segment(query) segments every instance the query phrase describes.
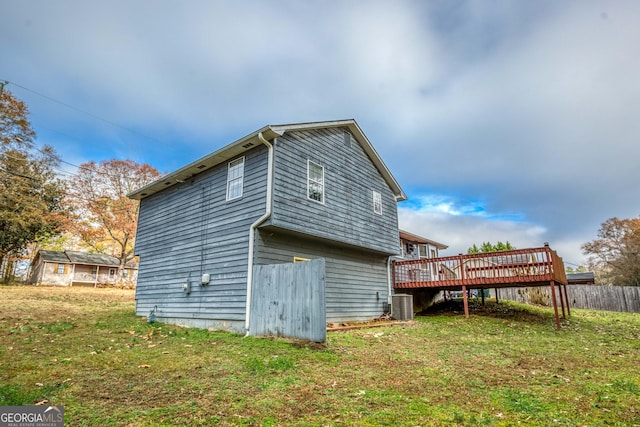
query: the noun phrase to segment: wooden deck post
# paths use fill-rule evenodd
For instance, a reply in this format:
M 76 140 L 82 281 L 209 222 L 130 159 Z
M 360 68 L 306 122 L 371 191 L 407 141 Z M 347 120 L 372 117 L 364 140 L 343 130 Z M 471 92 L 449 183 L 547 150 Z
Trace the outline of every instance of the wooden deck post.
M 551 297 L 552 299 L 555 316 L 556 325 L 556 329 L 559 330 L 560 328 L 560 323 L 557 304 L 555 288 L 555 284 L 553 280 L 551 282 L 550 280 Z
M 467 290 L 466 285 L 462 285 L 463 302 L 464 308 L 465 317 L 468 318 L 469 316 L 468 301 Z
M 562 318 L 565 319 L 566 317 L 565 312 L 565 308 L 564 297 L 562 291 L 562 286 L 560 283 L 558 290 L 560 301 L 561 308 L 562 312 Z
M 565 298 L 566 303 L 567 307 L 567 312 L 568 316 L 571 316 L 570 311 L 570 306 L 567 291 L 567 285 L 563 285 Z
M 495 294 L 496 304 L 499 304 L 499 297 L 498 288 L 494 288 Z

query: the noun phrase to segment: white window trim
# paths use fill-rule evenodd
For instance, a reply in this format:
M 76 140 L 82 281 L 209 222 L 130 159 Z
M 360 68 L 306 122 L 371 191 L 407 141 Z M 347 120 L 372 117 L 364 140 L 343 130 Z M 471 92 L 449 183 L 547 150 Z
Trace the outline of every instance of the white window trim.
M 243 156 L 228 162 L 227 175 L 226 198 L 227 202 L 228 201 L 234 200 L 242 197 L 243 193 L 244 181 L 244 175 L 245 157 Z M 241 160 L 241 176 L 231 179 L 229 174 L 233 163 L 239 162 Z M 230 197 L 230 193 L 231 183 L 238 180 L 241 182 L 239 195 L 233 196 L 235 197 Z
M 325 192 L 324 167 L 318 163 L 308 160 L 307 163 L 307 199 L 321 204 L 325 204 L 325 198 L 326 200 Z M 310 167 L 312 163 L 316 166 L 320 167 L 322 171 L 322 179 L 319 183 L 322 191 L 321 195 L 322 195 L 321 200 L 317 200 L 310 197 L 310 185 L 311 181 L 310 174 Z M 318 181 L 313 181 L 316 182 Z
M 379 214 L 377 215 L 382 215 L 382 197 L 381 193 L 375 190 L 372 190 L 373 208 L 374 213 Z

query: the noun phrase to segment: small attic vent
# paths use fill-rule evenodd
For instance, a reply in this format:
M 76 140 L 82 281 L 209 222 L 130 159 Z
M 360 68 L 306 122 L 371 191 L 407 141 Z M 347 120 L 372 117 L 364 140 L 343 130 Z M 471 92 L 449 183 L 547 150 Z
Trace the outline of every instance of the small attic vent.
M 245 144 L 241 147 L 245 148 L 245 149 L 250 147 L 254 145 L 253 143 L 249 143 Z
M 350 133 L 345 131 L 343 134 L 344 142 L 347 147 L 351 148 L 352 144 L 351 139 L 351 135 Z
M 206 167 L 206 165 L 202 164 L 198 166 L 197 165 L 197 169 L 202 169 Z

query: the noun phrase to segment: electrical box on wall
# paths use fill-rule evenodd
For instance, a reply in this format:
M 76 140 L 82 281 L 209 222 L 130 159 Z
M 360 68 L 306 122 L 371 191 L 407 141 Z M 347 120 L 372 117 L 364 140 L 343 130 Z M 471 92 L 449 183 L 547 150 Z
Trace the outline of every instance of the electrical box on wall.
M 201 284 L 203 286 L 208 285 L 210 282 L 210 276 L 208 273 L 204 273 L 203 275 L 202 273 Z
M 190 294 L 191 290 L 191 283 L 189 280 L 182 285 L 183 292 L 186 294 Z

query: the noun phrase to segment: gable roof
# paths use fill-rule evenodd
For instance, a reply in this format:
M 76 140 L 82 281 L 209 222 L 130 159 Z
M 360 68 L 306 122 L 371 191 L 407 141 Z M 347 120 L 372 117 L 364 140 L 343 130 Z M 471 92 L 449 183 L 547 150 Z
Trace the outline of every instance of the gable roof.
M 45 250 L 40 250 L 39 253 L 42 260 L 48 262 L 78 264 L 95 265 L 116 267 L 119 266 L 119 259 L 110 255 L 84 252 L 78 251 L 64 251 L 64 252 Z M 127 267 L 131 267 L 129 264 Z
M 119 262 L 118 258 L 109 255 L 103 254 L 91 253 L 75 251 L 65 251 L 66 254 L 71 262 L 77 264 L 90 264 L 95 265 L 114 266 L 118 266 L 120 262 Z
M 147 185 L 129 194 L 129 198 L 139 200 L 143 199 L 188 179 L 219 164 L 232 159 L 262 143 L 259 138 L 259 134 L 268 141 L 287 132 L 325 128 L 333 128 L 346 127 L 360 144 L 389 186 L 398 201 L 407 199 L 406 195 L 378 154 L 373 146 L 354 119 L 328 121 L 278 125 L 268 125 L 238 140 Z
M 419 244 L 429 244 L 435 246 L 439 249 L 443 250 L 448 248 L 448 245 L 443 244 L 423 237 L 413 234 L 403 230 L 399 230 L 400 239 L 411 242 Z
M 40 250 L 39 255 L 42 260 L 48 262 L 65 263 L 69 263 L 70 261 L 64 252 L 53 251 L 49 250 Z

